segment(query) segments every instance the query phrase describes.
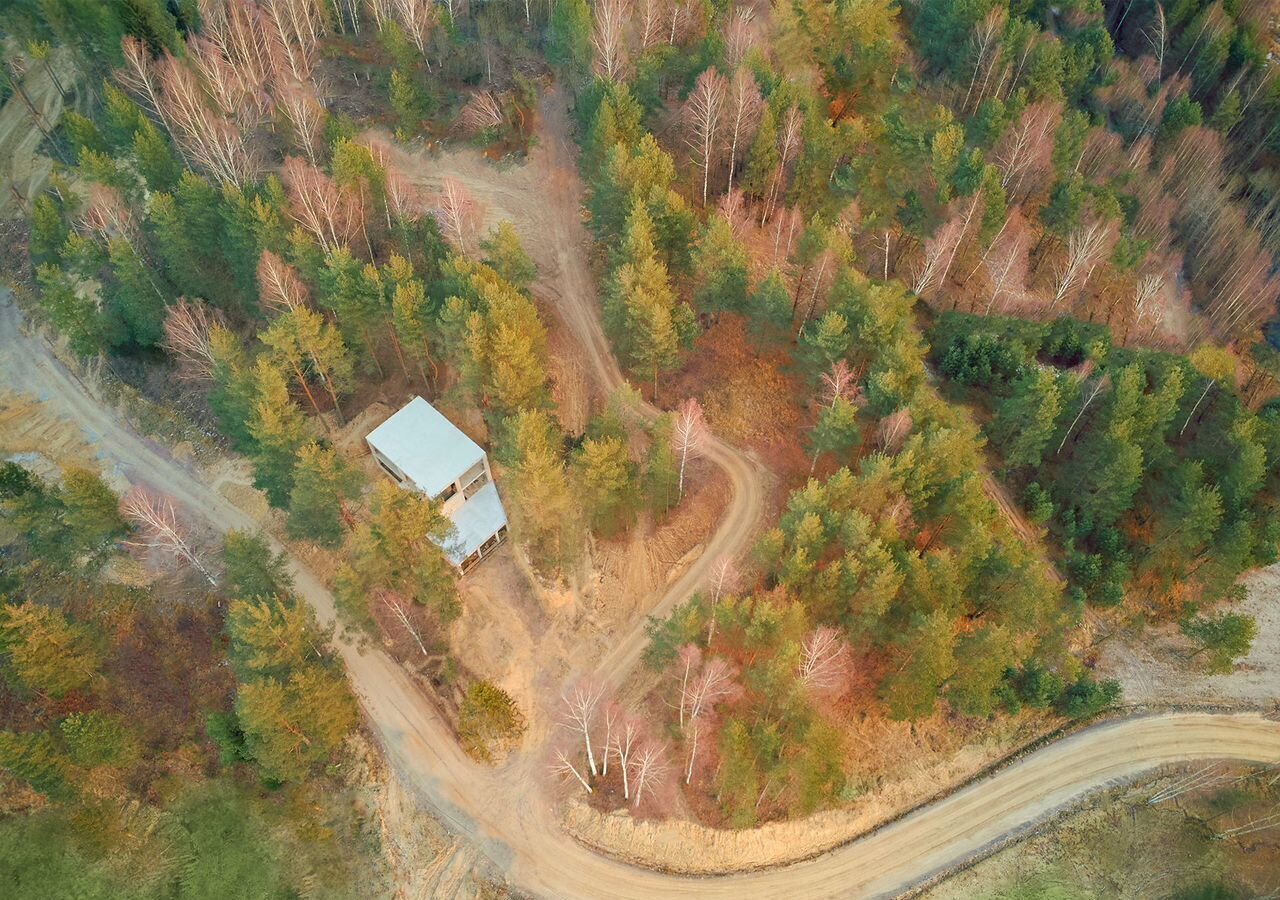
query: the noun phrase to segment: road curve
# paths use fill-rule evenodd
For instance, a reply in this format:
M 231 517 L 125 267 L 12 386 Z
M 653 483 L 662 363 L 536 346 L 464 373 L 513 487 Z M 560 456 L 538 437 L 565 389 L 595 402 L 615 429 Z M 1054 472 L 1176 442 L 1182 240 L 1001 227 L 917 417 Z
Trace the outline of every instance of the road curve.
M 534 294 L 554 307 L 582 351 L 599 396 L 607 397 L 627 383 L 601 326 L 595 276 L 590 263 L 591 238 L 583 223 L 584 196 L 564 91 L 546 93 L 539 106 L 537 142 L 522 165 L 497 167 L 476 151 L 465 149 L 440 155 L 414 151 L 392 143 L 395 163 L 412 183 L 435 191 L 446 177 L 462 184 L 487 214 L 488 224 L 510 220 L 539 271 Z M 718 526 L 695 561 L 648 608 L 647 613 L 661 618 L 699 589 L 720 557 L 739 558 L 748 550 L 764 512 L 765 468 L 751 455 L 712 436 L 704 444 L 703 457 L 725 474 L 732 494 Z M 595 676 L 618 687 L 639 660 L 647 640 L 642 615 L 594 666 Z M 664 413 L 652 403 L 642 402 L 638 413 L 652 421 Z M 580 660 L 587 647 L 576 650 Z
M 531 754 L 519 755 L 496 771 L 475 765 L 461 751 L 448 726 L 409 677 L 382 651 L 338 644 L 361 703 L 393 766 L 445 822 L 469 837 L 522 888 L 556 899 L 609 897 L 664 900 L 674 897 L 803 898 L 888 896 L 905 889 L 1040 820 L 1091 791 L 1170 763 L 1225 758 L 1268 764 L 1280 764 L 1280 724 L 1247 714 L 1173 714 L 1129 720 L 1090 728 L 1032 754 L 991 777 L 928 806 L 872 834 L 814 859 L 767 871 L 712 878 L 675 877 L 595 854 L 560 830 L 553 807 L 537 786 L 538 760 Z M 206 484 L 201 473 L 173 459 L 163 448 L 131 431 L 114 411 L 102 406 L 37 338 L 24 333 L 20 314 L 5 293 L 0 298 L 0 384 L 41 397 L 51 412 L 76 423 L 96 448 L 105 467 L 170 494 L 191 515 L 219 531 L 256 528 L 256 522 Z M 290 564 L 299 595 L 312 604 L 322 622 L 334 620 L 334 601 L 322 583 L 294 559 Z M 644 640 L 638 627 L 621 643 L 618 660 L 634 660 Z M 695 580 L 688 572 L 658 604 L 674 604 Z M 714 538 L 706 558 L 718 551 Z
M 526 755 L 495 771 L 477 766 L 462 754 L 448 727 L 414 683 L 386 654 L 345 644 L 339 646 L 366 713 L 395 768 L 444 821 L 470 838 L 521 887 L 555 899 L 610 897 L 663 900 L 674 897 L 801 898 L 890 896 L 941 872 L 1102 787 L 1136 777 L 1161 765 L 1218 758 L 1280 765 L 1280 724 L 1254 714 L 1169 713 L 1096 726 L 1038 751 L 989 778 L 926 807 L 874 833 L 814 859 L 767 871 L 712 878 L 675 877 L 637 867 L 594 853 L 565 834 L 535 783 L 536 759 Z M 104 465 L 171 494 L 185 509 L 219 531 L 254 528 L 257 523 L 204 484 L 199 474 L 122 425 L 117 415 L 99 404 L 38 338 L 23 334 L 19 313 L 6 295 L 0 298 L 0 383 L 40 396 L 54 412 L 75 421 L 95 446 Z M 326 588 L 295 560 L 290 566 L 300 595 L 314 605 L 322 621 L 333 619 L 333 601 Z

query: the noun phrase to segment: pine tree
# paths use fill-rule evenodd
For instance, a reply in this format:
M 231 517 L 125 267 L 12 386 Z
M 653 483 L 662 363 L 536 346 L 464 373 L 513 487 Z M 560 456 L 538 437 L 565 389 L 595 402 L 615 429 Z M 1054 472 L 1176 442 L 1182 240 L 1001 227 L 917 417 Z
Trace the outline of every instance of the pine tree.
M 296 601 L 275 596 L 233 599 L 228 607 L 226 625 L 231 642 L 229 655 L 242 680 L 268 676 L 287 677 L 288 672 L 318 662 L 318 646 L 323 644 L 324 637 L 315 625 L 308 607 Z
M 282 554 L 274 554 L 267 540 L 260 535 L 251 535 L 244 532 L 230 531 L 224 539 L 222 557 L 225 581 L 232 596 L 244 598 L 282 596 L 291 591 L 292 581 L 288 573 L 286 557 Z
M 1051 369 L 1033 368 L 1013 383 L 1011 395 L 999 403 L 991 430 L 992 437 L 1002 449 L 1006 465 L 1013 469 L 1022 466 L 1038 468 L 1056 430 L 1057 422 L 1062 410 L 1062 397 L 1056 373 Z
M 135 136 L 149 121 L 136 103 L 125 93 L 108 80 L 102 82 L 103 98 L 102 117 L 103 133 L 109 147 L 115 155 L 134 145 Z
M 341 600 L 356 610 L 368 610 L 369 597 L 378 588 L 394 589 L 409 600 L 429 606 L 447 623 L 459 613 L 454 571 L 439 545 L 449 540 L 453 526 L 437 504 L 420 495 L 404 490 L 386 479 L 375 485 L 369 501 L 370 519 L 357 525 L 349 544 L 351 563 L 338 578 L 338 592 Z
M 69 775 L 67 759 L 51 735 L 43 731 L 16 733 L 12 731 L 0 731 L 0 769 L 30 784 L 33 789 L 51 799 L 66 800 L 71 794 L 67 780 Z
M 548 30 L 546 54 L 548 62 L 564 71 L 572 81 L 582 77 L 586 74 L 592 58 L 591 36 L 592 16 L 586 0 L 568 0 L 562 3 L 557 3 L 552 13 Z
M 1012 634 L 1003 626 L 993 624 L 959 638 L 956 647 L 956 672 L 947 686 L 947 699 L 961 714 L 977 717 L 987 717 L 995 710 L 998 690 L 1004 679 L 1004 674 L 1015 662 L 1015 646 Z
M 823 407 L 820 412 L 816 423 L 810 435 L 810 440 L 814 453 L 814 465 L 822 453 L 839 453 L 857 446 L 860 441 L 860 430 L 857 407 L 845 397 L 837 397 L 831 404 Z
M 254 399 L 252 415 L 248 423 L 248 430 L 255 443 L 249 453 L 254 466 L 254 485 L 265 492 L 272 506 L 286 507 L 293 484 L 293 471 L 298 451 L 311 440 L 310 429 L 304 415 L 290 396 L 284 373 L 264 357 L 259 357 L 253 370 Z
M 504 220 L 498 224 L 493 233 L 480 244 L 484 255 L 483 261 L 492 268 L 506 281 L 521 292 L 527 292 L 537 276 L 536 266 L 525 251 L 512 224 Z
M 735 236 L 729 223 L 720 215 L 711 220 L 696 250 L 693 265 L 698 282 L 694 295 L 694 305 L 698 310 L 742 312 L 746 304 L 748 283 L 747 252 Z
M 847 318 L 840 312 L 833 309 L 828 311 L 819 319 L 808 326 L 800 335 L 798 356 L 804 361 L 805 369 L 815 381 L 821 372 L 829 370 L 836 361 L 846 356 L 852 342 L 852 336 Z
M 149 348 L 158 345 L 162 339 L 166 300 L 142 260 L 128 242 L 120 238 L 113 238 L 108 243 L 108 253 L 112 274 L 107 292 L 110 315 L 118 316 L 126 331 L 128 340 L 140 347 Z
M 285 684 L 272 677 L 243 684 L 238 688 L 235 707 L 237 717 L 245 735 L 247 749 L 269 779 L 280 782 L 303 780 L 312 767 L 329 759 L 358 721 L 355 705 L 342 676 L 313 665 L 294 673 Z
M 561 438 L 549 414 L 539 409 L 522 409 L 509 422 L 514 461 L 509 478 L 514 517 L 518 525 L 518 533 L 529 548 L 535 560 L 554 568 L 563 566 L 577 556 L 577 528 L 578 510 L 570 489 L 561 449 Z
M 678 303 L 669 282 L 666 267 L 656 259 L 652 220 L 644 203 L 638 199 L 633 203 L 622 251 L 622 261 L 614 273 L 606 296 L 605 315 L 623 358 L 634 370 L 652 374 L 654 389 L 656 394 L 659 372 L 676 366 L 682 341 L 691 336 L 695 326 L 692 313 L 687 306 Z
M 253 439 L 250 431 L 257 391 L 253 371 L 239 339 L 225 328 L 215 328 L 209 335 L 210 348 L 216 361 L 212 373 L 215 386 L 209 395 L 210 406 L 217 417 L 221 432 L 229 438 L 237 450 L 244 452 L 252 447 Z
M 1247 655 L 1257 634 L 1257 624 L 1251 616 L 1234 613 L 1224 613 L 1214 616 L 1200 616 L 1182 623 L 1182 632 L 1196 644 L 1194 655 L 1209 653 L 1210 671 L 1222 674 L 1233 670 L 1236 660 Z
M 764 197 L 781 162 L 778 146 L 777 117 L 771 105 L 766 103 L 762 111 L 760 123 L 749 153 L 741 185 L 744 193 L 757 199 Z
M 93 632 L 86 626 L 74 623 L 54 609 L 28 602 L 21 604 L 11 604 L 0 607 L 0 649 L 18 680 L 28 689 L 45 693 L 56 698 L 86 687 L 98 672 L 101 656 Z
M 752 331 L 759 343 L 780 340 L 789 334 L 793 316 L 791 298 L 780 271 L 773 268 L 766 277 L 759 283 L 747 302 L 747 314 L 751 321 Z
M 746 828 L 755 824 L 760 793 L 760 777 L 757 767 L 758 754 L 752 744 L 748 730 L 741 720 L 735 718 L 729 720 L 721 730 L 719 742 L 720 764 L 717 769 L 717 794 L 729 814 L 729 824 L 736 828 Z
M 422 86 L 413 71 L 397 68 L 391 71 L 389 86 L 389 101 L 392 109 L 399 118 L 399 128 L 406 134 L 411 136 L 418 134 L 424 122 L 430 115 L 434 107 L 433 99 Z
M 37 269 L 37 281 L 40 287 L 40 306 L 61 335 L 66 337 L 73 351 L 81 356 L 92 356 L 112 348 L 126 338 L 118 320 L 101 312 L 91 298 L 80 291 L 62 269 L 46 263 Z
M 319 313 L 305 306 L 299 306 L 280 314 L 259 336 L 263 344 L 271 350 L 276 362 L 282 367 L 292 372 L 298 385 L 305 393 L 314 411 L 319 415 L 321 410 L 311 389 L 311 378 L 317 379 L 328 394 L 341 421 L 342 414 L 338 397 L 349 388 L 352 380 L 352 364 L 341 335 Z
M 344 534 L 343 520 L 349 516 L 345 505 L 358 496 L 363 483 L 362 474 L 331 448 L 323 448 L 313 442 L 303 447 L 298 456 L 290 495 L 288 528 L 291 536 L 316 542 L 322 546 L 333 547 L 341 543 Z
M 132 139 L 132 147 L 139 171 L 151 192 L 167 192 L 175 190 L 183 172 L 181 163 L 175 155 L 168 141 L 155 125 L 148 120 L 142 120 Z
M 97 473 L 81 468 L 69 468 L 64 473 L 60 497 L 63 506 L 62 523 L 66 527 L 69 546 L 78 555 L 88 555 L 92 558 L 102 558 L 127 532 L 127 527 L 119 512 L 119 497 Z
M 585 439 L 575 459 L 575 467 L 585 507 L 589 510 L 594 529 L 611 534 L 625 525 L 624 519 L 631 511 L 635 472 L 625 443 L 617 437 L 604 437 L 597 440 Z
M 532 408 L 540 404 L 546 395 L 547 367 L 547 342 L 545 329 L 531 300 L 501 279 L 480 281 L 481 308 L 469 317 L 466 342 L 485 397 L 500 411 L 509 414 L 523 408 Z
M 104 765 L 125 766 L 135 763 L 141 752 L 137 736 L 128 728 L 120 717 L 96 711 L 72 713 L 59 723 L 58 731 L 72 762 L 83 768 L 93 768 Z
M 430 381 L 439 374 L 431 352 L 430 311 L 429 302 L 422 282 L 415 278 L 395 285 L 392 299 L 392 318 L 395 334 L 403 355 L 415 362 L 424 381 Z M 429 366 L 433 374 L 429 377 L 427 373 Z
M 919 719 L 934 713 L 939 692 L 944 684 L 956 671 L 956 663 L 954 654 L 955 636 L 952 621 L 944 610 L 938 610 L 926 615 L 918 615 L 904 636 L 902 648 L 906 661 L 894 670 L 882 685 L 882 691 L 892 717 L 896 719 Z
M 33 264 L 38 267 L 44 264 L 57 264 L 60 260 L 60 253 L 70 233 L 70 229 L 64 219 L 62 207 L 53 197 L 47 194 L 42 194 L 36 197 L 31 207 L 29 253 Z
M 524 732 L 526 726 L 524 717 L 513 698 L 499 687 L 487 681 L 478 681 L 468 688 L 459 711 L 458 731 L 464 750 L 470 755 L 482 761 L 492 761 L 494 750 L 515 740 Z
M 365 359 L 372 362 L 381 374 L 374 333 L 386 320 L 384 289 L 380 272 L 373 265 L 365 265 L 353 257 L 348 250 L 342 249 L 328 256 L 324 263 L 325 268 L 320 278 L 320 302 L 335 313 L 339 328 L 348 347 L 365 349 Z M 299 266 L 305 274 L 307 268 Z

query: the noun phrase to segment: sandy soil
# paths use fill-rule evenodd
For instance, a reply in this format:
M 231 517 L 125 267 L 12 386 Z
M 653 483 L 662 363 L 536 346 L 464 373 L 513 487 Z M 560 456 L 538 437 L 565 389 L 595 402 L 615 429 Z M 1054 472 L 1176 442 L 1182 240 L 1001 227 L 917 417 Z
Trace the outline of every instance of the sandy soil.
M 1191 657 L 1190 645 L 1174 625 L 1148 627 L 1140 636 L 1118 635 L 1101 642 L 1097 672 L 1121 681 L 1126 701 L 1138 704 L 1161 703 L 1179 703 L 1240 705 L 1280 709 L 1280 565 L 1248 574 L 1243 581 L 1247 589 L 1247 598 L 1232 610 L 1254 616 L 1259 631 L 1250 652 L 1230 674 L 1210 675 Z

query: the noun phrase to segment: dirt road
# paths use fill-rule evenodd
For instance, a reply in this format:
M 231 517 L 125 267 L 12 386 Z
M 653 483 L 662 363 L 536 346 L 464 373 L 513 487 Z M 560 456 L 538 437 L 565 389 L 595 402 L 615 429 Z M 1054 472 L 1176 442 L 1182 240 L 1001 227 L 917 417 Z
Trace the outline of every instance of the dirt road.
M 598 855 L 561 832 L 550 800 L 538 787 L 541 762 L 525 753 L 496 771 L 479 767 L 464 756 L 446 724 L 420 690 L 391 659 L 379 651 L 340 642 L 340 650 L 366 714 L 392 765 L 424 802 L 527 890 L 555 898 L 789 897 L 805 898 L 891 895 L 1021 829 L 1097 787 L 1171 762 L 1226 757 L 1269 764 L 1280 763 L 1280 724 L 1252 715 L 1171 714 L 1092 728 L 1034 754 L 985 781 L 927 807 L 874 834 L 809 861 L 770 871 L 707 879 L 673 877 Z M 90 390 L 55 360 L 41 340 L 23 332 L 21 317 L 6 295 L 0 295 L 0 384 L 41 398 L 49 414 L 65 417 L 80 427 L 106 469 L 170 494 L 187 514 L 219 531 L 256 528 L 257 522 L 206 483 L 204 474 L 179 462 L 157 445 L 134 434 L 114 411 L 97 402 Z M 295 560 L 290 563 L 298 592 L 326 623 L 334 618 L 334 601 L 322 583 Z M 623 641 L 616 655 L 620 668 L 637 655 L 644 639 L 639 629 Z M 707 554 L 709 558 L 736 538 L 722 528 Z M 659 604 L 675 603 L 693 578 L 685 576 Z M 605 361 L 607 353 L 595 327 L 587 329 Z M 749 525 L 749 502 L 741 508 Z M 726 465 L 737 465 L 729 451 Z
M 626 382 L 601 326 L 594 274 L 590 265 L 590 237 L 583 223 L 583 199 L 566 99 L 560 91 L 545 95 L 539 110 L 538 142 L 522 166 L 496 166 L 474 150 L 456 150 L 437 155 L 396 150 L 396 161 L 413 183 L 433 189 L 447 176 L 461 182 L 478 203 L 487 227 L 505 219 L 512 223 L 540 272 L 534 290 L 538 297 L 554 306 L 584 352 L 600 397 L 607 397 Z M 764 509 L 764 470 L 759 461 L 713 436 L 706 444 L 703 455 L 727 475 L 733 495 L 720 524 L 701 555 L 649 609 L 648 614 L 661 617 L 693 594 L 708 578 L 711 568 L 720 557 L 741 557 L 748 549 Z M 643 615 L 595 666 L 597 676 L 617 686 L 639 660 L 646 642 Z M 641 412 L 652 420 L 663 413 L 655 405 L 644 403 Z

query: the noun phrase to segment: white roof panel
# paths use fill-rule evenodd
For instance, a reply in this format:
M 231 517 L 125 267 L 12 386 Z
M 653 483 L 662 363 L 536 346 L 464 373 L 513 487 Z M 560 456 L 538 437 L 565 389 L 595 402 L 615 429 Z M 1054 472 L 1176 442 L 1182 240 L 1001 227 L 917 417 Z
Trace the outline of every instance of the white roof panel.
M 484 456 L 484 450 L 421 397 L 416 397 L 367 435 L 368 443 L 391 462 L 423 492 L 434 498 Z
M 455 564 L 459 564 L 508 521 L 495 486 L 491 481 L 449 516 L 454 524 L 454 530 L 443 543 L 446 556 Z

